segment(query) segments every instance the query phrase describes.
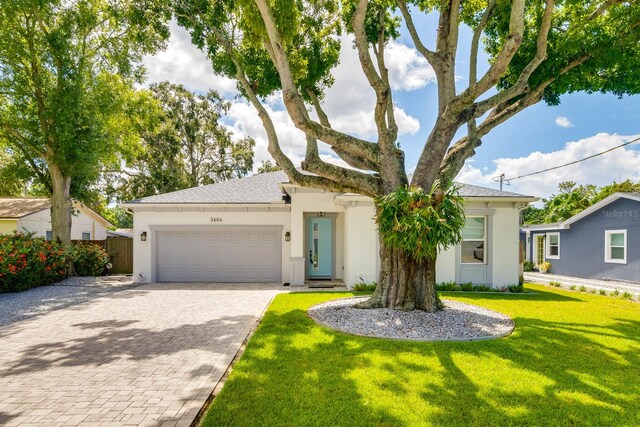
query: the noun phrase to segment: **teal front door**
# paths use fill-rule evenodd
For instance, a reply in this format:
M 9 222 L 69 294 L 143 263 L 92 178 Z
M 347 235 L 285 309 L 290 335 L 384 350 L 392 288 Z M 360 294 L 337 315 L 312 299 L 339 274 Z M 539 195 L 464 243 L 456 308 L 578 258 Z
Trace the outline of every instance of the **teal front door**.
M 308 251 L 307 270 L 309 279 L 331 279 L 333 267 L 333 242 L 332 221 L 330 218 L 318 217 L 310 217 L 307 221 L 307 243 Z

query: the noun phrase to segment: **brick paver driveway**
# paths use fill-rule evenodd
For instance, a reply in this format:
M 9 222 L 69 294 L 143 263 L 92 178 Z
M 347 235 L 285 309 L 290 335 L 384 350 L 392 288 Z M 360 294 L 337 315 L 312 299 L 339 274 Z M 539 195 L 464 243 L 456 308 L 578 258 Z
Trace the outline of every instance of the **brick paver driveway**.
M 247 336 L 271 300 L 283 288 L 273 285 L 155 284 L 142 286 L 12 324 L 0 328 L 0 425 L 25 425 L 36 423 L 43 425 L 97 425 L 101 423 L 112 425 L 189 425 L 193 420 L 220 379 Z

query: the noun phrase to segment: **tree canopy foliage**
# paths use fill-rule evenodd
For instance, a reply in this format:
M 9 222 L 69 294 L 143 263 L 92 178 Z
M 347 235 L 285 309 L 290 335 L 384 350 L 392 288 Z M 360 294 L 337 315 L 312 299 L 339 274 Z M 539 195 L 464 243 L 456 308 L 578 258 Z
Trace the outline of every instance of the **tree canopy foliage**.
M 144 92 L 135 91 L 133 85 L 142 81 L 144 70 L 140 65 L 142 56 L 161 48 L 168 36 L 169 5 L 163 1 L 103 0 L 8 0 L 0 3 L 0 139 L 14 156 L 13 160 L 29 168 L 34 177 L 52 195 L 52 225 L 54 238 L 68 243 L 71 223 L 71 195 L 79 197 L 98 177 L 104 165 L 119 166 L 121 158 L 129 156 L 132 142 L 136 141 L 149 107 Z
M 523 210 L 523 224 L 536 224 L 549 223 L 563 221 L 575 215 L 596 203 L 617 192 L 640 192 L 640 183 L 635 183 L 630 180 L 626 180 L 619 183 L 615 182 L 609 185 L 600 187 L 591 184 L 583 185 L 578 185 L 573 181 L 569 181 L 561 182 L 558 187 L 558 193 L 553 195 L 547 199 L 542 198 L 543 208 L 537 208 L 534 206 L 530 206 Z
M 223 100 L 218 93 L 212 90 L 206 95 L 201 95 L 190 92 L 181 85 L 163 82 L 150 85 L 150 90 L 160 109 L 157 114 L 157 123 L 143 132 L 141 149 L 129 164 L 125 172 L 117 171 L 106 175 L 108 193 L 118 200 L 128 200 L 217 182 L 245 176 L 252 170 L 255 141 L 252 137 L 236 138 L 221 120 L 228 110 L 229 103 Z

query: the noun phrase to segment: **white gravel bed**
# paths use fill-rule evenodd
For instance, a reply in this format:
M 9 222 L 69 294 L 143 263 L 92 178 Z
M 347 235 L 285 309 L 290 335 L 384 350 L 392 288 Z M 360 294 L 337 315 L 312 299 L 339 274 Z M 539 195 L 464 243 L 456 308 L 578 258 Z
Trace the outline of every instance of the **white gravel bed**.
M 71 277 L 51 285 L 38 287 L 23 292 L 0 294 L 0 326 L 9 324 L 60 309 L 85 302 L 89 300 L 134 287 L 131 276 L 109 276 L 107 277 Z
M 421 311 L 404 312 L 387 309 L 359 309 L 353 306 L 369 297 L 357 297 L 334 300 L 311 307 L 307 312 L 315 321 L 325 326 L 347 333 L 371 337 L 422 341 L 471 341 L 503 337 L 510 334 L 516 326 L 511 318 L 501 313 L 477 306 L 456 301 L 443 299 L 445 309 L 436 313 L 428 313 Z

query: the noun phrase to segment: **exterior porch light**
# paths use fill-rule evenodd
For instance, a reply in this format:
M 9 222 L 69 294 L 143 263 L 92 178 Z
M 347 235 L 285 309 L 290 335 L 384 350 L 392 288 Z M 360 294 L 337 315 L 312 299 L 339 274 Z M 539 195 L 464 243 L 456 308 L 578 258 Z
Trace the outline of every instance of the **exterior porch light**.
M 291 239 L 291 235 L 289 231 L 288 231 L 286 232 L 285 233 L 285 241 L 289 242 Z
M 147 233 L 148 232 L 144 231 L 140 234 L 140 240 L 144 242 L 145 241 L 147 240 Z

